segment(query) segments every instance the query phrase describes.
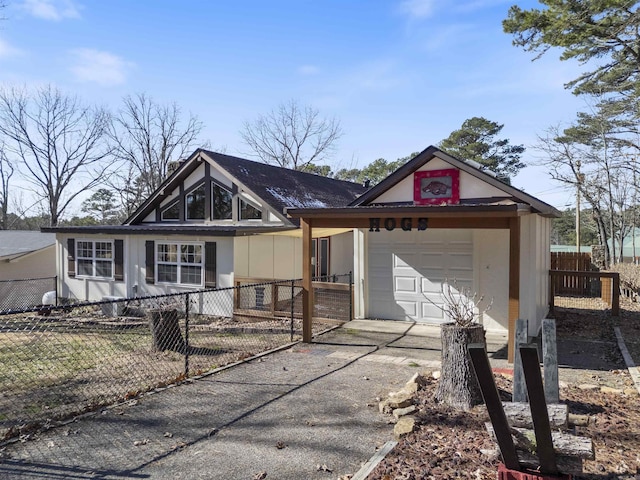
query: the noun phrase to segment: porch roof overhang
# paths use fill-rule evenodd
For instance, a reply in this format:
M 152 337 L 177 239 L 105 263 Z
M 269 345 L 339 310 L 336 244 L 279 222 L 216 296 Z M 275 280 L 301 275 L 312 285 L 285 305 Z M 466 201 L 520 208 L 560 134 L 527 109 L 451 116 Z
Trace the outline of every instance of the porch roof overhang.
M 337 228 L 369 228 L 371 218 L 419 219 L 424 218 L 429 219 L 429 227 L 434 228 L 509 228 L 509 219 L 533 213 L 528 204 L 514 203 L 503 204 L 423 206 L 403 205 L 382 205 L 333 208 L 291 208 L 285 209 L 285 214 L 292 218 L 303 219 L 311 222 L 314 227 Z

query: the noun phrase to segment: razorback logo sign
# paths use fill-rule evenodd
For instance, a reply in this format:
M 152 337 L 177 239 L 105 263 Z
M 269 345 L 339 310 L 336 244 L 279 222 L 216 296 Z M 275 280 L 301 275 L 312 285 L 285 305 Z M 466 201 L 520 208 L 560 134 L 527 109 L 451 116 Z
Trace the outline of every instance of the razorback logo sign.
M 414 227 L 414 220 L 418 221 L 416 226 L 417 230 L 426 230 L 428 226 L 428 218 L 422 218 L 415 219 L 411 218 L 400 218 L 399 223 L 397 218 L 387 218 L 383 220 L 380 218 L 369 218 L 370 227 L 369 232 L 379 232 L 381 227 L 388 231 L 392 231 L 398 227 L 405 231 L 411 231 Z

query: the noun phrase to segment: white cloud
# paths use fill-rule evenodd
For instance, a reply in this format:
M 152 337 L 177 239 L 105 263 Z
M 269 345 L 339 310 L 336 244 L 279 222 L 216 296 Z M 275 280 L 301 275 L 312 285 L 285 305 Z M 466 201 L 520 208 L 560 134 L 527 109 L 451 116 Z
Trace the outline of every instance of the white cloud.
M 78 49 L 71 51 L 76 63 L 70 68 L 78 81 L 83 82 L 92 82 L 102 86 L 113 86 L 125 83 L 128 71 L 135 65 L 131 62 L 129 62 L 118 56 L 111 53 L 92 49 Z
M 80 18 L 80 6 L 75 4 L 73 0 L 25 0 L 22 6 L 23 9 L 33 16 L 41 19 L 55 21 L 60 21 L 66 18 L 75 19 Z
M 18 49 L 12 46 L 8 43 L 2 39 L 0 37 L 0 59 L 21 54 L 21 50 Z
M 412 18 L 419 19 L 426 18 L 432 15 L 434 8 L 436 4 L 436 0 L 405 0 L 400 3 L 399 8 L 400 12 L 406 14 Z
M 302 65 L 297 70 L 300 75 L 310 76 L 318 74 L 320 72 L 320 68 L 314 65 Z

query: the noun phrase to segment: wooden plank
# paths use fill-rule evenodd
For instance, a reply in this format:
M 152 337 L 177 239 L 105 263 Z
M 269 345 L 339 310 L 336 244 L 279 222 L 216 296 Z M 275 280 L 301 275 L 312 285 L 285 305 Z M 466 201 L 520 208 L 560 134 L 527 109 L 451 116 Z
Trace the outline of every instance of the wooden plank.
M 543 355 L 544 385 L 545 399 L 548 404 L 559 404 L 559 388 L 558 365 L 557 351 L 556 330 L 556 323 L 554 319 L 548 319 L 544 318 L 542 322 L 542 339 Z
M 470 344 L 468 349 L 483 397 L 485 403 L 496 435 L 496 439 L 500 450 L 503 462 L 507 468 L 515 470 L 519 469 L 519 464 L 515 448 L 505 413 L 502 406 L 484 344 Z
M 519 354 L 516 354 L 514 360 L 513 397 L 513 402 L 528 402 L 526 384 L 521 360 Z M 516 324 L 514 347 L 516 352 L 519 352 L 519 348 L 520 346 L 528 343 L 528 321 L 525 319 L 517 319 Z
M 590 460 L 595 458 L 593 443 L 591 439 L 587 437 L 583 437 L 563 432 L 552 432 L 552 440 L 554 448 L 554 455 L 556 454 Z M 515 444 L 517 450 L 528 451 L 537 450 L 539 446 L 533 441 L 534 437 L 534 433 L 531 429 L 516 427 L 512 427 L 512 431 Z M 493 427 L 491 423 L 487 422 L 485 426 L 490 436 L 495 440 L 495 436 Z
M 540 463 L 540 469 L 541 473 L 556 475 L 558 471 L 551 432 L 544 393 L 544 389 L 541 375 L 537 349 L 535 344 L 521 345 L 519 350 L 522 362 L 526 382 L 534 428 L 536 443 L 536 448 Z
M 303 342 L 310 343 L 312 339 L 312 327 L 314 306 L 312 280 L 312 229 L 311 220 L 302 218 L 301 223 L 303 234 L 302 244 L 303 256 L 303 278 L 302 285 L 303 307 Z
M 369 475 L 378 464 L 395 446 L 398 443 L 395 441 L 387 441 L 384 446 L 372 456 L 370 460 L 365 463 L 356 473 L 350 480 L 366 480 Z
M 503 408 L 507 417 L 509 425 L 513 427 L 529 428 L 533 428 L 533 421 L 531 415 L 531 410 L 529 404 L 522 402 L 503 402 Z M 547 408 L 550 424 L 554 428 L 567 428 L 569 419 L 568 406 L 565 404 L 550 404 Z
M 510 236 L 509 247 L 509 289 L 508 312 L 508 362 L 513 363 L 515 354 L 514 341 L 515 324 L 520 315 L 519 309 L 520 285 L 520 218 L 509 218 L 509 232 Z

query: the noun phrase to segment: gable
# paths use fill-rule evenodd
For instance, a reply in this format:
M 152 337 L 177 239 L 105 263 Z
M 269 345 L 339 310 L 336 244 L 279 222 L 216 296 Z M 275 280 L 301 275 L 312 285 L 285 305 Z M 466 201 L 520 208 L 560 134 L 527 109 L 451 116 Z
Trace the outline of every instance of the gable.
M 414 203 L 415 184 L 416 182 L 415 173 L 420 172 L 433 172 L 438 173 L 444 170 L 449 170 L 453 168 L 451 164 L 439 158 L 435 157 L 433 159 L 415 171 L 412 175 L 408 175 L 392 187 L 371 201 L 371 203 L 380 204 L 396 203 L 409 204 Z M 505 192 L 493 186 L 466 172 L 455 169 L 458 173 L 459 190 L 458 191 L 459 199 L 462 203 L 466 200 L 495 198 L 507 196 Z M 439 177 L 435 177 L 435 182 Z

